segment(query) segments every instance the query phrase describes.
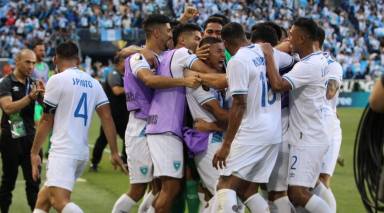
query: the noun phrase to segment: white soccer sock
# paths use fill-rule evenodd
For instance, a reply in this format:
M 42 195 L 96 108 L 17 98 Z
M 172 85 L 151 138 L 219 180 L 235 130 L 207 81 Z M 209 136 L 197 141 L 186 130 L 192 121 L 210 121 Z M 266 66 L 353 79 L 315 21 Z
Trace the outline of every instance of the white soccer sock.
M 41 209 L 39 209 L 35 208 L 32 213 L 47 213 L 47 212 Z
M 141 204 L 140 205 L 138 211 L 138 213 L 143 213 L 147 212 L 150 207 L 152 204 L 155 197 L 152 193 L 151 191 L 147 193 L 146 193 Z
M 251 213 L 268 213 L 270 212 L 268 203 L 266 201 L 258 192 L 247 199 L 244 203 L 249 209 Z
M 201 212 L 207 205 L 207 201 L 205 201 L 205 194 L 201 192 L 198 192 L 198 196 L 200 203 L 199 208 L 199 212 Z
M 62 213 L 83 213 L 82 209 L 74 203 L 72 202 L 69 203 L 68 202 L 62 210 Z
M 123 194 L 115 203 L 112 210 L 112 213 L 128 212 L 130 212 L 132 206 L 136 204 L 136 202 L 126 194 Z
M 217 192 L 216 197 L 217 195 L 217 199 L 216 208 L 215 206 L 216 211 L 214 212 L 222 213 L 226 213 L 237 212 L 237 198 L 236 193 L 234 190 L 228 189 L 221 189 Z
M 331 212 L 329 213 L 336 213 L 336 200 L 331 190 L 327 188 L 326 187 L 321 181 L 320 181 L 318 185 L 314 188 L 313 193 L 317 195 L 326 202 L 331 210 Z
M 312 195 L 312 196 L 308 201 L 305 206 L 306 211 L 307 210 L 311 213 L 328 213 L 332 211 L 330 209 L 326 202 L 316 195 Z
M 270 202 L 271 204 L 270 209 L 271 213 L 291 213 L 294 208 L 289 199 L 288 196 L 284 196 L 272 202 Z

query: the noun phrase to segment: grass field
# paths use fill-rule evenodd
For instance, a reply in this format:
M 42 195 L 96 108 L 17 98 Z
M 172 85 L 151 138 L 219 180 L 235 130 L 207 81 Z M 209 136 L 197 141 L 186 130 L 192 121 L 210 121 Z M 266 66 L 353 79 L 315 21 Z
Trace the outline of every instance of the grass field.
M 128 177 L 117 171 L 114 171 L 108 160 L 110 158 L 105 151 L 99 173 L 92 173 L 86 170 L 81 180 L 77 182 L 72 198 L 74 202 L 81 206 L 85 213 L 109 213 L 115 200 L 124 192 L 129 188 Z M 345 160 L 345 167 L 337 166 L 333 179 L 332 188 L 337 200 L 338 208 L 338 213 L 361 213 L 365 212 L 354 182 L 353 171 L 353 153 L 354 139 L 357 127 L 362 111 L 362 109 L 340 109 L 339 112 L 341 119 L 343 134 L 343 140 L 341 153 Z M 13 202 L 10 213 L 25 213 L 30 212 L 27 203 L 24 190 L 24 182 L 20 171 L 18 179 L 13 195 Z M 98 134 L 99 127 L 98 120 L 94 119 L 90 133 L 90 144 L 93 144 Z

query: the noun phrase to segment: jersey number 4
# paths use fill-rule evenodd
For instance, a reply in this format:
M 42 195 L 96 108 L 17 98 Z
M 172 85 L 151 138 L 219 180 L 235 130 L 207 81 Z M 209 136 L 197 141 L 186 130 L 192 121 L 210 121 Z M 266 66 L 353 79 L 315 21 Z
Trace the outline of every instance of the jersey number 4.
M 276 93 L 272 91 L 271 87 L 265 74 L 266 73 L 261 73 L 260 78 L 262 86 L 261 104 L 262 107 L 267 107 L 268 105 L 272 105 L 276 100 Z
M 82 93 L 82 94 L 78 103 L 76 109 L 74 113 L 74 117 L 77 118 L 83 118 L 84 120 L 84 126 L 88 125 L 87 124 L 88 117 L 87 106 L 87 93 Z

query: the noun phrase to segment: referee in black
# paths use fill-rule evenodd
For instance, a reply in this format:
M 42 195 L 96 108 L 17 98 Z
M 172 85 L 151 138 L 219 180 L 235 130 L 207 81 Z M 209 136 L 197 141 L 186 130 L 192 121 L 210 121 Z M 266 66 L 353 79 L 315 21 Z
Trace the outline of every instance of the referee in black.
M 33 71 L 36 61 L 36 57 L 33 51 L 25 49 L 19 52 L 16 56 L 16 69 L 9 75 L 3 78 L 0 84 L 0 106 L 2 110 L 1 129 L 0 150 L 2 162 L 2 173 L 0 189 L 0 207 L 1 213 L 8 213 L 12 200 L 12 191 L 14 190 L 19 166 L 21 166 L 26 185 L 26 192 L 29 205 L 32 211 L 35 205 L 39 188 L 40 180 L 34 181 L 32 178 L 32 171 L 30 157 L 30 153 L 35 133 L 34 112 L 35 100 L 43 96 L 44 86 L 41 81 L 36 82 L 30 77 Z
M 128 121 L 128 112 L 126 106 L 126 102 L 123 82 L 124 70 L 124 57 L 119 54 L 115 56 L 114 61 L 115 69 L 109 73 L 105 83 L 103 86 L 110 103 L 113 118 L 116 128 L 118 134 L 123 141 L 123 146 L 121 154 L 121 158 L 126 165 L 127 160 L 127 156 L 125 150 L 125 132 Z M 103 151 L 107 144 L 107 141 L 104 133 L 102 127 L 100 127 L 100 134 L 96 141 L 95 146 L 92 153 L 91 165 L 90 170 L 97 172 L 98 170 L 98 165 L 101 160 Z

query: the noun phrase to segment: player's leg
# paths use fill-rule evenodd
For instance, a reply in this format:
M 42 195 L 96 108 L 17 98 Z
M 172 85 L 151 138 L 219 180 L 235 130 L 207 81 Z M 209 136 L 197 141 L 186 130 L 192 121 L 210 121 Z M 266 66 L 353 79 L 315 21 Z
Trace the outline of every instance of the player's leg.
M 51 207 L 50 199 L 49 195 L 49 191 L 48 187 L 44 186 L 43 186 L 39 192 L 34 211 L 32 212 L 35 213 L 48 213 Z
M 312 194 L 309 189 L 314 187 L 321 169 L 321 165 L 325 154 L 329 146 L 317 146 L 313 147 L 299 146 L 291 146 L 290 149 L 289 167 L 288 190 L 288 195 L 290 200 L 295 206 L 299 206 L 304 207 L 307 211 L 317 213 L 327 213 L 331 211 L 329 207 L 326 202 L 316 195 Z
M 289 154 L 288 142 L 281 143 L 279 153 L 269 181 L 267 184 L 268 192 L 268 199 L 270 202 L 270 209 L 271 213 L 290 213 L 294 208 L 289 200 L 287 192 L 288 188 L 288 176 Z
M 78 160 L 70 158 L 50 155 L 47 164 L 47 180 L 45 184 L 48 188 L 50 201 L 53 208 L 55 208 L 58 212 L 67 213 L 81 213 L 83 212 L 79 206 L 70 201 L 70 196 L 77 178 L 82 174 L 87 164 L 87 160 Z
M 178 137 L 171 135 L 167 135 L 164 134 L 160 135 L 147 135 L 148 145 L 153 163 L 154 167 L 154 177 L 159 177 L 161 182 L 161 189 L 159 195 L 156 199 L 154 203 L 154 207 L 157 212 L 169 212 L 171 206 L 176 195 L 178 194 L 181 187 L 181 180 L 183 176 L 184 161 L 183 150 L 183 144 Z
M 97 172 L 98 170 L 98 165 L 100 162 L 101 161 L 103 152 L 108 142 L 101 126 L 99 132 L 99 136 L 96 140 L 95 145 L 92 152 L 91 165 L 90 169 L 93 171 Z
M 121 195 L 114 205 L 112 211 L 112 213 L 125 211 L 129 213 L 131 209 L 144 196 L 147 186 L 153 179 L 152 161 L 150 156 L 146 136 L 131 136 L 125 135 L 126 146 L 127 160 L 129 171 L 130 184 L 130 188 L 128 192 Z
M 0 148 L 2 163 L 2 173 L 0 189 L 0 212 L 8 212 L 12 201 L 12 191 L 14 190 L 17 177 L 18 173 L 19 159 L 19 149 L 20 139 L 11 139 L 11 136 L 1 135 L 0 142 Z

